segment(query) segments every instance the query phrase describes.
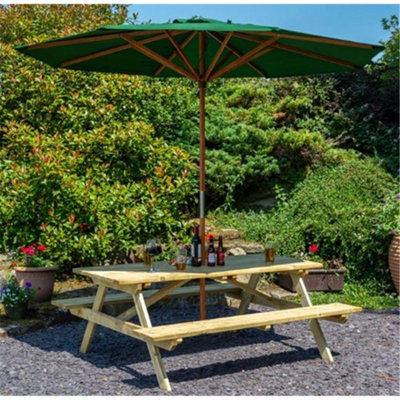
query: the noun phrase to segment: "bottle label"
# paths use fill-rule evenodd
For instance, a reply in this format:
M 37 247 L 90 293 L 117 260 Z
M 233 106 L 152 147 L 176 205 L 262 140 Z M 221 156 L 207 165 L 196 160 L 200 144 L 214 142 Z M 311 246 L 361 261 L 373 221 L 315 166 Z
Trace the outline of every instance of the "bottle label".
M 219 264 L 223 264 L 225 260 L 225 255 L 223 251 L 220 251 L 218 254 L 218 262 Z
M 198 244 L 196 249 L 194 244 L 192 244 L 191 247 L 191 256 L 196 259 L 201 259 L 201 244 Z
M 215 264 L 216 260 L 216 254 L 214 253 L 209 253 L 208 256 L 208 263 L 211 264 Z

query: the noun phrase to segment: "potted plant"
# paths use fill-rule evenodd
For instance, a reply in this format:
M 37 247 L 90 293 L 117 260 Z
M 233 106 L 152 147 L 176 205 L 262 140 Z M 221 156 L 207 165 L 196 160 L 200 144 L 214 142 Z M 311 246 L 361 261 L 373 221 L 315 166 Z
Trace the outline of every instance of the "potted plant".
M 35 290 L 35 296 L 33 300 L 37 302 L 42 302 L 49 301 L 52 296 L 55 278 L 55 273 L 57 269 L 49 259 L 47 248 L 43 245 L 38 245 L 35 244 L 27 247 L 21 247 L 11 265 L 14 269 L 16 278 L 21 286 L 28 282 L 30 282 Z
M 298 253 L 299 258 L 319 262 L 323 264 L 323 268 L 308 270 L 308 274 L 304 278 L 305 285 L 308 291 L 317 291 L 334 292 L 343 290 L 344 280 L 344 273 L 348 270 L 342 265 L 341 260 L 332 260 L 324 261 L 319 255 L 319 246 L 315 243 L 313 243 L 308 246 L 308 253 Z M 296 291 L 290 276 L 285 274 L 278 274 L 277 281 L 278 285 L 290 291 L 294 292 Z
M 5 310 L 6 316 L 12 319 L 22 319 L 27 311 L 28 303 L 34 296 L 35 292 L 30 282 L 27 282 L 21 287 L 15 276 L 9 275 L 6 279 L 2 278 L 0 281 L 0 301 L 3 305 Z
M 390 273 L 397 293 L 400 293 L 400 221 L 399 214 L 400 192 L 393 198 L 392 196 L 388 196 L 383 207 L 382 218 L 383 222 L 382 229 L 384 234 L 388 234 L 392 237 L 389 249 L 388 260 Z

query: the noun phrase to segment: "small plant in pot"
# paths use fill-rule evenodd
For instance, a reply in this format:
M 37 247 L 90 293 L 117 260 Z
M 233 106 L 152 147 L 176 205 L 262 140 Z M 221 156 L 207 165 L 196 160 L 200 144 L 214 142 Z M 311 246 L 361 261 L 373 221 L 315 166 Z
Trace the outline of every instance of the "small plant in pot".
M 15 275 L 20 285 L 24 285 L 26 282 L 30 282 L 35 290 L 35 296 L 33 300 L 36 302 L 42 302 L 49 301 L 52 296 L 55 278 L 55 273 L 57 269 L 51 261 L 46 246 L 39 244 L 35 244 L 30 246 L 20 248 L 11 266 L 15 271 Z
M 31 282 L 27 282 L 21 287 L 15 276 L 9 275 L 6 279 L 2 278 L 0 281 L 0 303 L 3 304 L 6 316 L 11 319 L 21 319 L 25 316 L 28 306 L 28 302 L 33 298 L 35 294 L 35 290 L 32 286 Z

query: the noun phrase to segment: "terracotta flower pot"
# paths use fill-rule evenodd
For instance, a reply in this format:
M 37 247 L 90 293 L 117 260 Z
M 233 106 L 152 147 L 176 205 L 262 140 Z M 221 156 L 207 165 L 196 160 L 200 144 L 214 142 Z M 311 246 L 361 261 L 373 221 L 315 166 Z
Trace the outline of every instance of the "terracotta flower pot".
M 389 267 L 391 274 L 392 279 L 394 283 L 397 293 L 400 293 L 400 235 L 395 235 L 392 240 L 391 244 L 389 248 Z
M 33 299 L 34 302 L 43 302 L 50 301 L 52 296 L 55 278 L 56 267 L 44 267 L 40 268 L 28 267 L 15 267 L 16 274 L 16 278 L 22 287 L 28 282 L 30 282 L 35 290 L 35 296 Z

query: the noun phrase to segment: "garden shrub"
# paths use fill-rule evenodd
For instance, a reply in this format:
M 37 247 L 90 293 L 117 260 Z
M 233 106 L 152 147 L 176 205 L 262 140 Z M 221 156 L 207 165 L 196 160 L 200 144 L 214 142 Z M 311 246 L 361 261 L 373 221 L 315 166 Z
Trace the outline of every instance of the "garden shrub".
M 307 255 L 309 244 L 316 243 L 319 248 L 319 256 L 326 260 L 341 260 L 349 271 L 347 279 L 359 282 L 376 281 L 382 290 L 390 288 L 391 283 L 387 265 L 388 249 L 390 241 L 389 226 L 394 229 L 398 215 L 394 211 L 397 187 L 392 177 L 371 159 L 351 159 L 338 166 L 324 166 L 316 169 L 288 195 L 280 193 L 278 208 L 273 212 L 259 219 L 260 223 L 253 225 L 253 238 L 261 241 L 272 240 L 281 254 L 292 255 Z M 386 212 L 388 200 L 392 206 L 390 212 Z
M 4 145 L 0 152 L 0 234 L 4 248 L 12 248 L 36 242 L 44 243 L 56 262 L 67 270 L 72 266 L 87 265 L 113 259 L 122 251 L 131 250 L 151 236 L 160 235 L 167 242 L 184 231 L 183 221 L 188 214 L 189 202 L 192 198 L 193 184 L 189 177 L 192 165 L 189 155 L 178 148 L 168 145 L 163 139 L 154 137 L 153 129 L 147 123 L 133 122 L 125 126 L 115 124 L 79 135 L 70 132 L 63 135 L 45 136 L 25 124 L 11 124 L 4 133 Z

